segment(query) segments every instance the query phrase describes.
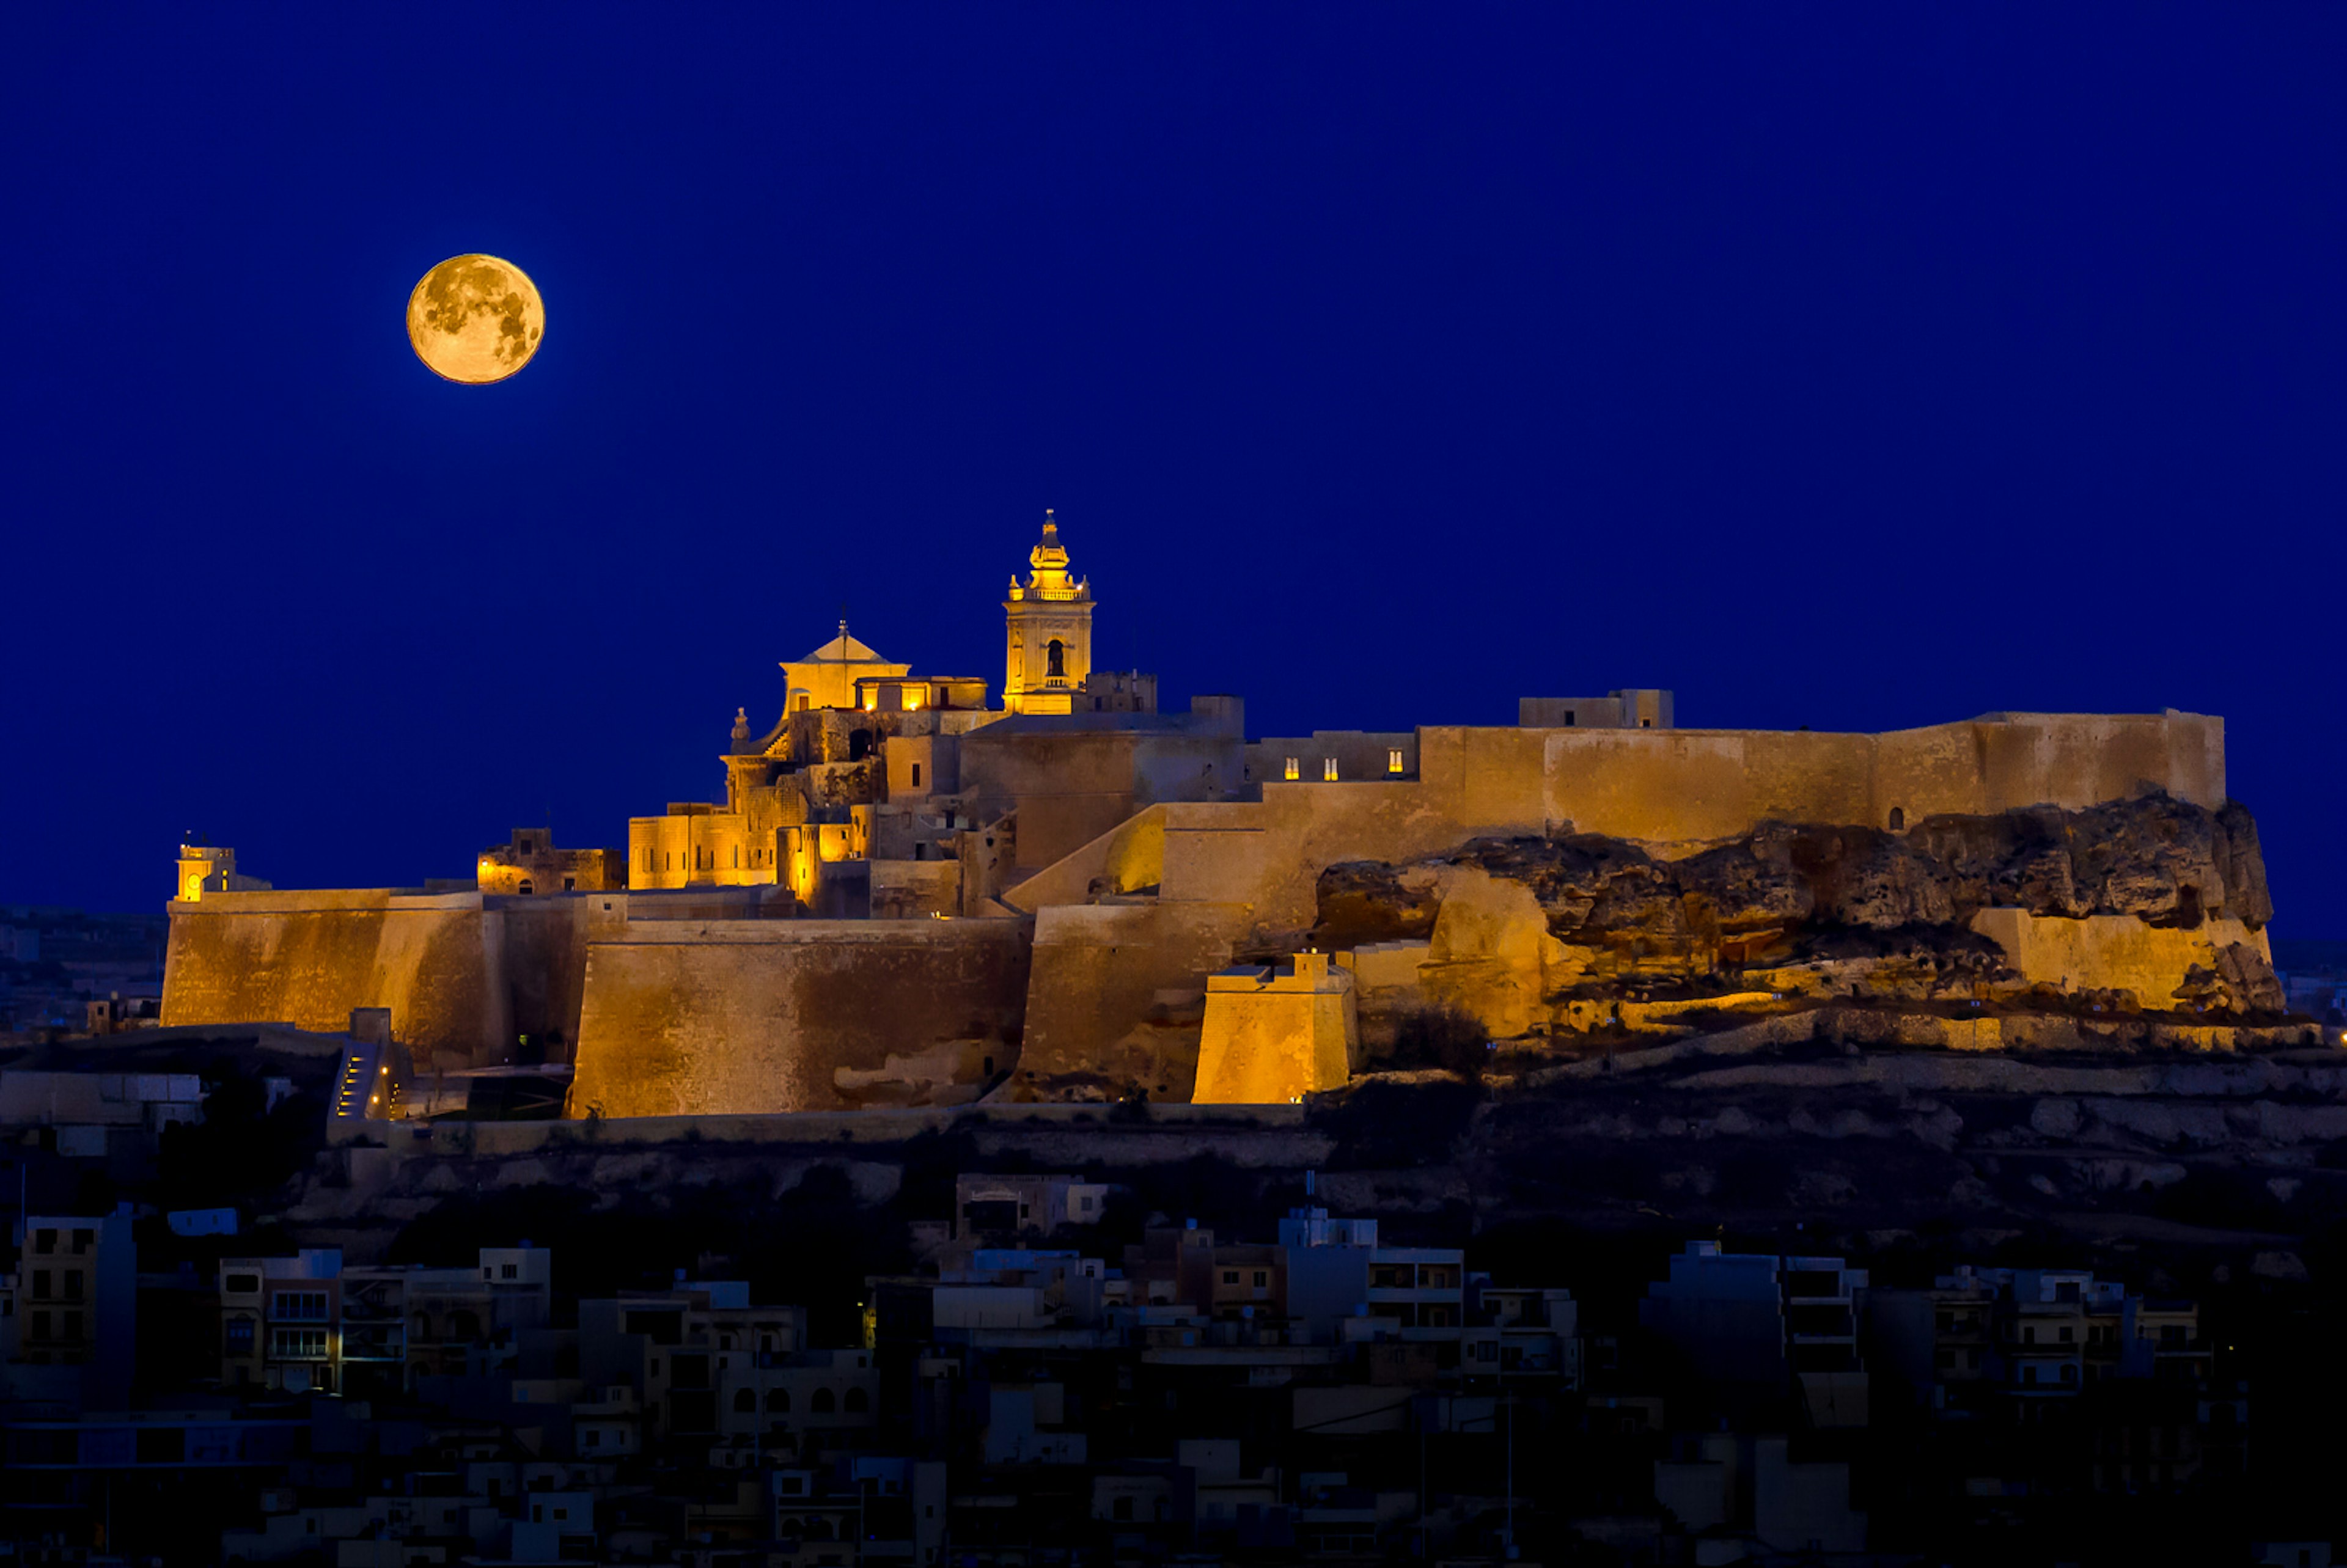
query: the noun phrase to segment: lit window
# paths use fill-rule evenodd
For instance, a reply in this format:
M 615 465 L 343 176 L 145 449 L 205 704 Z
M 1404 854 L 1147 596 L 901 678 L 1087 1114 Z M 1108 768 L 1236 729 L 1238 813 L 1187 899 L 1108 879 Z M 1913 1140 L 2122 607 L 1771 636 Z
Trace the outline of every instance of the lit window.
M 1285 760 L 1285 779 L 1291 781 L 1298 780 L 1300 776 L 1298 758 L 1289 757 Z
M 1335 782 L 1338 778 L 1337 759 L 1333 757 L 1324 757 L 1322 776 L 1325 782 Z
M 1402 749 L 1394 748 L 1389 750 L 1388 760 L 1388 770 L 1389 774 L 1398 774 L 1404 771 L 1404 758 Z

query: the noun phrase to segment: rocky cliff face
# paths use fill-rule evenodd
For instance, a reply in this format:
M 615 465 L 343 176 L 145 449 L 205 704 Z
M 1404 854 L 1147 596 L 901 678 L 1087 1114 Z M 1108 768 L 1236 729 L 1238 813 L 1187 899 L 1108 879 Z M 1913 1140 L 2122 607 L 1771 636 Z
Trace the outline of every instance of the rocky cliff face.
M 2272 914 L 2254 822 L 2241 806 L 2212 811 L 2157 794 L 2077 812 L 2045 807 L 1994 815 L 1931 817 L 1901 833 L 1860 826 L 1774 823 L 1679 861 L 1659 860 L 1635 843 L 1589 835 L 1471 841 L 1452 854 L 1401 866 L 1356 862 L 1331 866 L 1320 878 L 1315 943 L 1336 950 L 1380 943 L 1427 943 L 1426 978 L 1435 1000 L 1462 964 L 1512 968 L 1517 990 L 1556 998 L 1619 996 L 1624 987 L 1746 985 L 1772 991 L 1802 989 L 1800 972 L 1831 973 L 1910 999 L 1980 995 L 1987 983 L 2043 979 L 2014 973 L 1999 946 L 1973 929 L 1982 910 L 2014 910 L 2108 931 L 2208 931 L 2204 961 L 2169 994 L 2132 996 L 2145 1009 L 2278 1009 L 2280 997 L 2261 948 L 2247 942 Z M 1542 1027 L 1538 1006 L 1511 1007 L 1487 1021 Z M 2062 977 L 2062 989 L 2090 986 L 2092 974 Z

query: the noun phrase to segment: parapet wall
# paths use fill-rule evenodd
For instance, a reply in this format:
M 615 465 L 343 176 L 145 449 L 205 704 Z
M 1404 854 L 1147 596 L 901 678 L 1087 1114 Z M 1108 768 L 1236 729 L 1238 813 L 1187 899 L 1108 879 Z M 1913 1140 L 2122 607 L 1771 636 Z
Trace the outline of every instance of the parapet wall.
M 896 920 L 635 923 L 589 944 L 571 1116 L 627 1117 L 846 1110 L 877 1104 L 950 1104 L 975 1098 L 988 1081 L 1015 1066 L 1023 1026 L 1030 965 L 1030 928 L 1024 920 Z

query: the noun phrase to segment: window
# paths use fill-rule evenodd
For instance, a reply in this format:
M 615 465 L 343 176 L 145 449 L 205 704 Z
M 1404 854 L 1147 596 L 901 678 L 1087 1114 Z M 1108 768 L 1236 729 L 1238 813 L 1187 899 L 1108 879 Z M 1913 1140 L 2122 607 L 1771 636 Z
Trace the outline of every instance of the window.
M 1253 1274 L 1253 1285 L 1257 1287 L 1262 1287 L 1267 1286 L 1267 1271 L 1262 1270 L 1255 1270 Z
M 1047 665 L 1046 674 L 1048 679 L 1061 679 L 1065 677 L 1064 663 L 1064 645 L 1059 639 L 1052 639 L 1046 645 Z
M 224 1341 L 226 1354 L 234 1357 L 249 1356 L 252 1351 L 255 1341 L 255 1323 L 251 1317 L 238 1317 L 226 1319 Z
M 1291 781 L 1298 780 L 1300 776 L 1298 758 L 1287 756 L 1285 760 L 1285 779 Z
M 1390 748 L 1388 753 L 1388 772 L 1391 774 L 1399 774 L 1404 772 L 1404 753 L 1400 748 Z
M 57 1231 L 53 1228 L 41 1228 L 36 1231 L 36 1252 L 46 1255 L 54 1253 L 56 1249 Z
M 1888 820 L 1888 827 L 1892 832 L 1903 831 L 1905 825 L 1905 815 L 1902 807 L 1895 806 L 1890 809 Z
M 304 1292 L 279 1291 L 275 1296 L 272 1317 L 278 1319 L 302 1321 L 323 1321 L 326 1317 L 326 1295 L 323 1292 Z
M 277 1327 L 272 1330 L 270 1351 L 272 1358 L 291 1359 L 323 1359 L 326 1355 L 326 1330 L 315 1327 Z
M 1575 711 L 1568 710 L 1564 712 L 1563 723 L 1564 727 L 1575 727 Z
M 76 1301 L 83 1299 L 86 1276 L 78 1270 L 66 1271 L 63 1276 L 64 1294 L 67 1299 Z
M 501 1271 L 502 1276 L 507 1279 L 516 1279 L 518 1276 L 518 1265 L 509 1263 L 502 1266 Z
M 1336 782 L 1338 776 L 1337 759 L 1332 756 L 1323 758 L 1323 778 L 1325 782 Z
M 36 1311 L 32 1316 L 32 1337 L 36 1340 L 45 1341 L 52 1338 L 52 1315 L 46 1311 Z
M 72 1234 L 72 1250 L 77 1255 L 87 1254 L 94 1242 L 94 1230 L 89 1228 L 76 1228 Z
M 223 1283 L 224 1291 L 229 1294 L 246 1295 L 257 1293 L 261 1287 L 260 1276 L 251 1274 L 231 1274 L 225 1276 Z
M 32 1294 L 35 1299 L 48 1299 L 54 1295 L 52 1271 L 44 1269 L 34 1271 Z
M 921 784 L 921 764 L 916 761 L 910 766 L 910 785 L 917 790 Z
M 1225 1270 L 1222 1276 L 1224 1285 L 1235 1286 L 1238 1282 L 1238 1272 L 1235 1270 Z

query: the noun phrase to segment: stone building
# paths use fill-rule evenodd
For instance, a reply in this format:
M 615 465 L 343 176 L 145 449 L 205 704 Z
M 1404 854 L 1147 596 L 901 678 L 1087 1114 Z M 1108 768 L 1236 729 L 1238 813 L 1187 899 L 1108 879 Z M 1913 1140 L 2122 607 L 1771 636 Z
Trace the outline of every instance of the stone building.
M 550 828 L 517 828 L 508 843 L 483 849 L 477 861 L 477 885 L 481 892 L 522 897 L 553 893 L 603 891 L 628 886 L 622 853 L 608 849 L 564 849 L 555 846 Z
M 1075 711 L 1079 695 L 1099 695 L 1086 690 L 1092 665 L 1092 599 L 1088 579 L 1072 579 L 1052 512 L 1047 510 L 1041 539 L 1030 554 L 1030 572 L 1023 584 L 1014 574 L 1004 604 L 1007 619 L 1005 709 L 1012 714 L 1065 714 Z

